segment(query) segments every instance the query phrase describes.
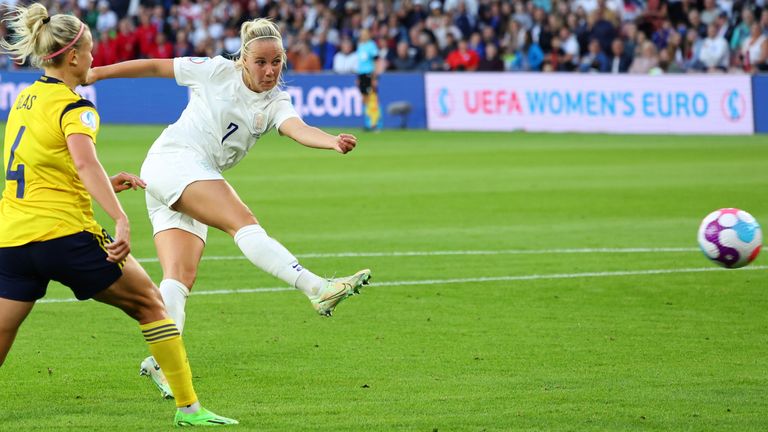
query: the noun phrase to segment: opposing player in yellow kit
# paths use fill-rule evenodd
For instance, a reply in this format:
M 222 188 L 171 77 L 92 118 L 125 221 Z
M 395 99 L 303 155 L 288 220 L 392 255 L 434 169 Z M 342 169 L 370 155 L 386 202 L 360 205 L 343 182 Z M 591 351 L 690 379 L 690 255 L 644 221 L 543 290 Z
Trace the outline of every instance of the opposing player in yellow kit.
M 138 177 L 123 173 L 109 179 L 97 157 L 95 145 L 99 124 L 99 117 L 94 105 L 74 92 L 75 87 L 84 83 L 92 61 L 92 39 L 87 26 L 73 16 L 61 14 L 50 16 L 44 6 L 36 3 L 27 7 L 14 7 L 5 20 L 15 36 L 13 41 L 2 40 L 0 47 L 20 62 L 30 59 L 34 65 L 44 68 L 45 75 L 21 92 L 11 108 L 5 131 L 4 160 L 6 185 L 0 203 L 0 366 L 4 362 L 20 326 L 37 301 L 45 295 L 48 283 L 53 279 L 69 287 L 79 300 L 92 299 L 120 308 L 138 322 L 151 352 L 163 369 L 176 398 L 178 408 L 174 421 L 177 426 L 186 426 L 234 424 L 238 421 L 219 416 L 201 407 L 192 384 L 192 377 L 181 335 L 174 322 L 167 317 L 160 293 L 146 273 L 130 254 L 130 231 L 128 219 L 114 192 L 146 186 Z M 91 196 L 115 222 L 115 239 L 111 238 L 94 219 Z

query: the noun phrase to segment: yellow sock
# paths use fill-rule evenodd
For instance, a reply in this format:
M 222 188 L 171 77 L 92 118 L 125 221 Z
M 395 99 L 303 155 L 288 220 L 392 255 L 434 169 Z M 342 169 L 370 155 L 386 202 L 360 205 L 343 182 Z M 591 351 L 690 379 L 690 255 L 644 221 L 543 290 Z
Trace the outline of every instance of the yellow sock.
M 189 406 L 197 401 L 197 397 L 193 387 L 191 371 L 182 338 L 173 320 L 165 319 L 146 324 L 140 325 L 142 332 L 152 354 L 163 371 L 175 398 L 177 407 Z

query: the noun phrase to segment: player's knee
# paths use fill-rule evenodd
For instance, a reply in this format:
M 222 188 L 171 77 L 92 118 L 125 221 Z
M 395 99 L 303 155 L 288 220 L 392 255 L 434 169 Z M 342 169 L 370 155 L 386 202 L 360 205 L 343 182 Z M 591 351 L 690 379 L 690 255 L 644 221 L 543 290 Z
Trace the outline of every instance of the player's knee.
M 194 284 L 196 280 L 197 274 L 197 265 L 191 265 L 189 266 L 177 266 L 169 271 L 164 273 L 164 279 L 172 279 L 182 283 L 187 289 L 191 289 Z
M 234 237 L 238 230 L 246 226 L 258 224 L 258 221 L 251 211 L 249 209 L 245 208 L 242 214 L 237 215 L 226 222 L 226 225 L 219 227 L 221 230 L 227 233 L 231 236 Z
M 161 297 L 156 290 L 151 290 L 135 297 L 134 297 L 126 309 L 126 312 L 133 318 L 141 323 L 151 322 L 161 320 L 167 317 L 166 311 Z

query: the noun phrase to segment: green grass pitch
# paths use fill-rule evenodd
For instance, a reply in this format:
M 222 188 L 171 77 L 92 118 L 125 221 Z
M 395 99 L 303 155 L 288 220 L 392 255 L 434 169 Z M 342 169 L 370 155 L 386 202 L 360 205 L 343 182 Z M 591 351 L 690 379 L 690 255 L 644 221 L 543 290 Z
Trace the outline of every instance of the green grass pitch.
M 432 133 L 419 130 L 361 134 L 358 149 L 346 156 L 308 149 L 272 133 L 259 142 L 242 164 L 225 174 L 268 232 L 299 256 L 303 265 L 324 276 L 345 275 L 366 267 L 373 269 L 373 285 L 342 304 L 331 319 L 316 317 L 305 297 L 247 263 L 229 237 L 212 230 L 198 282 L 188 302 L 185 337 L 197 389 L 204 406 L 242 422 L 231 430 L 252 431 L 759 431 L 768 426 L 768 281 L 765 255 L 744 270 L 719 270 L 697 250 L 696 233 L 701 218 L 718 207 L 741 207 L 768 225 L 768 137 L 633 136 L 502 133 Z M 117 310 L 90 302 L 49 302 L 36 305 L 0 373 L 0 430 L 170 430 L 174 404 L 160 399 L 147 379 L 137 376 L 139 362 L 148 354 L 136 324 Z M 107 171 L 138 171 L 144 154 L 161 127 L 104 126 L 97 146 Z M 156 282 L 160 278 L 142 193 L 126 192 L 119 195 L 132 221 L 133 250 Z M 67 289 L 52 285 L 46 300 L 71 298 Z M 102 212 L 98 219 L 111 230 Z

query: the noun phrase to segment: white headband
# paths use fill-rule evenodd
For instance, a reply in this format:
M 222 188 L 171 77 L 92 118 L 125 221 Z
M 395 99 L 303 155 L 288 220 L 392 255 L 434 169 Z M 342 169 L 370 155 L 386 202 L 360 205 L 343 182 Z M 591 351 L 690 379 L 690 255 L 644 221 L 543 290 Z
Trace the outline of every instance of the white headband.
M 262 39 L 271 38 L 278 40 L 280 40 L 281 39 L 277 36 L 271 35 L 268 35 L 264 36 L 260 36 L 253 38 L 246 42 L 243 46 L 244 48 L 246 47 L 252 42 L 256 40 Z

